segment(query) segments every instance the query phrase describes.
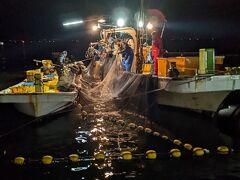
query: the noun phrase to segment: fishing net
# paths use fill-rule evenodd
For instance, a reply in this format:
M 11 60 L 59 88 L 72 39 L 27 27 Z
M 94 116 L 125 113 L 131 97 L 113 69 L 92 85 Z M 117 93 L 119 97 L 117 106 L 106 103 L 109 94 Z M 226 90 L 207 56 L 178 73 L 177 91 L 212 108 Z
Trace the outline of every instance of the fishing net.
M 107 104 L 107 107 L 119 111 L 127 113 L 133 113 L 146 117 L 148 116 L 150 108 L 152 108 L 156 104 L 154 96 L 157 92 L 155 88 L 154 81 L 151 75 L 138 74 L 127 72 L 122 70 L 121 65 L 121 58 L 120 54 L 115 56 L 108 56 L 103 58 L 99 60 L 94 56 L 92 60 L 88 66 L 84 69 L 80 83 L 81 88 L 80 95 L 80 101 L 85 104 L 89 106 L 95 104 Z
M 79 99 L 83 108 L 88 114 L 87 122 L 94 127 L 91 132 L 102 127 L 104 130 L 101 135 L 97 133 L 96 137 L 102 136 L 108 140 L 103 139 L 99 141 L 99 150 L 107 151 L 114 155 L 125 150 L 141 152 L 141 148 L 146 148 L 139 145 L 138 146 L 136 140 L 138 136 L 135 131 L 128 128 L 128 124 L 133 123 L 137 126 L 150 127 L 155 126 L 149 119 L 149 113 L 156 104 L 155 102 L 148 92 L 152 88 L 151 83 L 151 75 L 136 74 L 128 72 L 122 70 L 121 65 L 121 56 L 118 55 L 114 56 L 108 56 L 101 59 L 94 57 L 87 67 L 83 71 L 79 84 L 81 87 Z M 164 134 L 169 134 L 164 128 L 161 132 L 167 132 Z M 98 127 L 102 121 L 104 125 Z
M 93 59 L 82 75 L 82 79 L 80 81 L 81 87 L 80 96 L 80 100 L 84 106 L 85 110 L 89 112 L 93 119 L 106 119 L 113 118 L 117 122 L 124 122 L 125 124 L 134 123 L 138 126 L 149 127 L 153 130 L 157 131 L 168 136 L 172 139 L 179 137 L 188 140 L 188 141 L 207 145 L 215 144 L 217 141 L 221 142 L 225 140 L 218 136 L 218 130 L 213 125 L 209 118 L 190 111 L 166 107 L 160 107 L 156 101 L 160 91 L 167 88 L 170 88 L 168 79 L 158 82 L 158 78 L 154 77 L 151 75 L 137 74 L 123 71 L 121 67 L 121 57 L 117 55 L 109 58 L 108 56 L 101 60 Z M 212 133 L 212 137 L 204 138 L 205 134 L 202 132 L 206 132 L 201 128 L 209 129 Z M 208 122 L 202 121 L 203 118 L 208 119 Z M 188 135 L 190 134 L 195 134 L 194 138 Z M 134 148 L 129 145 L 129 149 Z

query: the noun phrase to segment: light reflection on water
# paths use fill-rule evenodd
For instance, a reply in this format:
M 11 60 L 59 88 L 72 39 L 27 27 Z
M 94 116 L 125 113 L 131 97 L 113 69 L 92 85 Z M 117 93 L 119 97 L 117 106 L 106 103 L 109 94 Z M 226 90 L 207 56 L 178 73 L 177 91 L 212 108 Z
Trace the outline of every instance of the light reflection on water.
M 120 155 L 122 151 L 130 150 L 134 153 L 145 153 L 146 150 L 153 149 L 167 155 L 171 148 L 176 148 L 176 146 L 158 138 L 143 134 L 131 129 L 127 125 L 130 121 L 140 125 L 157 128 L 158 129 L 157 125 L 153 124 L 133 115 L 128 115 L 110 112 L 108 113 L 103 111 L 104 106 L 101 104 L 101 110 L 95 107 L 93 112 L 90 108 L 87 118 L 79 117 L 79 108 L 68 114 L 41 122 L 28 127 L 23 130 L 18 131 L 17 138 L 15 134 L 2 143 L 7 152 L 7 156 L 12 158 L 22 153 L 26 158 L 32 154 L 36 158 L 40 158 L 47 153 L 59 157 L 67 157 L 72 153 L 77 153 L 85 160 L 75 164 L 66 164 L 58 163 L 50 167 L 44 167 L 39 164 L 32 166 L 27 166 L 24 172 L 10 165 L 6 167 L 4 172 L 14 179 L 18 176 L 23 177 L 28 177 L 28 175 L 36 179 L 42 179 L 42 177 L 52 178 L 56 178 L 56 171 L 61 175 L 58 179 L 98 179 L 111 178 L 115 179 L 130 178 L 144 179 L 148 178 L 155 179 L 175 179 L 177 176 L 180 179 L 221 179 L 226 178 L 235 179 L 240 178 L 239 168 L 240 166 L 238 155 L 227 157 L 207 157 L 198 159 L 191 157 L 186 159 L 174 160 L 167 157 L 153 161 L 140 159 L 136 159 L 128 162 L 121 160 Z M 106 158 L 104 161 L 92 161 L 93 154 L 100 151 L 104 151 Z M 122 125 L 118 120 L 124 120 L 126 123 Z
M 87 166 L 83 167 L 79 167 L 71 168 L 71 171 L 79 171 L 88 170 L 86 169 L 90 168 L 91 165 L 90 164 Z

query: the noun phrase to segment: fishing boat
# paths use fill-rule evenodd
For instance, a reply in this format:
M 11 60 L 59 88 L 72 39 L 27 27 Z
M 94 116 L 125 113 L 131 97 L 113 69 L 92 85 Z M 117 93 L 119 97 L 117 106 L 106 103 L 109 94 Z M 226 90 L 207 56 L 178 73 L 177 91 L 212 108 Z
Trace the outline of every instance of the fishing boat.
M 17 84 L 6 89 L 0 91 L 0 103 L 10 103 L 14 104 L 17 110 L 27 115 L 35 117 L 41 117 L 47 115 L 53 114 L 61 111 L 72 105 L 76 99 L 78 95 L 78 91 L 76 89 L 72 89 L 67 91 L 61 91 L 59 87 L 61 83 L 63 84 L 58 75 L 51 60 L 42 60 L 43 67 L 42 70 L 38 69 L 26 71 L 27 78 L 21 82 Z M 65 87 L 69 87 L 75 80 L 75 75 L 69 76 L 62 76 L 67 78 L 67 83 Z
M 158 94 L 157 98 L 157 102 L 162 105 L 174 106 L 176 107 L 187 108 L 196 110 L 200 110 L 212 112 L 216 112 L 223 101 L 231 92 L 240 89 L 240 76 L 236 74 L 235 75 L 231 75 L 221 71 L 216 70 L 217 74 L 213 73 L 215 70 L 211 69 L 211 73 L 207 73 L 198 74 L 199 70 L 199 62 L 203 61 L 197 57 L 177 57 L 175 58 L 159 58 L 158 81 L 158 88 L 161 89 Z M 181 75 L 176 78 L 169 77 L 166 72 L 167 72 L 169 67 L 169 63 L 175 61 L 180 74 Z M 216 63 L 223 64 L 223 57 L 217 57 L 218 62 Z M 189 69 L 194 72 L 188 71 Z M 190 69 L 190 64 L 192 66 Z
M 240 90 L 240 76 L 238 72 L 240 72 L 239 68 L 235 68 L 224 67 L 224 56 L 215 56 L 215 51 L 213 48 L 199 49 L 199 56 L 190 56 L 186 57 L 182 56 L 172 57 L 158 58 L 158 71 L 157 75 L 152 75 L 152 78 L 157 80 L 154 88 L 158 90 L 156 99 L 158 104 L 163 105 L 185 108 L 196 110 L 212 112 L 216 112 L 224 101 L 232 92 Z M 108 42 L 109 37 L 114 33 L 128 34 L 127 37 L 131 37 L 132 46 L 134 54 L 131 70 L 132 73 L 140 73 L 148 75 L 151 74 L 153 64 L 147 62 L 147 56 L 150 52 L 151 46 L 141 47 L 141 43 L 139 37 L 139 32 L 135 29 L 131 27 L 126 27 L 124 28 L 104 29 L 102 33 L 103 34 L 101 42 Z M 176 68 L 179 73 L 178 77 L 170 77 L 168 73 L 171 63 L 175 63 Z
M 141 36 L 139 30 L 131 27 L 122 28 L 102 29 L 102 38 L 101 42 L 105 42 L 108 43 L 110 37 L 115 33 L 120 33 L 123 37 L 127 37 L 126 41 L 131 40 L 131 46 L 134 52 L 134 56 L 130 73 L 150 75 L 151 79 L 149 82 L 153 84 L 152 89 L 155 93 L 153 98 L 158 104 L 162 106 L 182 108 L 189 109 L 198 112 L 206 112 L 212 116 L 217 118 L 220 123 L 223 122 L 223 127 L 232 126 L 236 127 L 236 131 L 231 127 L 232 131 L 238 132 L 240 128 L 239 122 L 240 102 L 240 67 L 224 67 L 224 56 L 216 56 L 214 48 L 204 48 L 200 49 L 196 56 L 158 57 L 158 73 L 155 75 L 152 74 L 153 64 L 147 62 L 147 56 L 150 52 L 151 46 L 144 46 L 140 39 Z M 175 68 L 178 72 L 177 78 L 168 74 L 172 63 L 175 64 Z

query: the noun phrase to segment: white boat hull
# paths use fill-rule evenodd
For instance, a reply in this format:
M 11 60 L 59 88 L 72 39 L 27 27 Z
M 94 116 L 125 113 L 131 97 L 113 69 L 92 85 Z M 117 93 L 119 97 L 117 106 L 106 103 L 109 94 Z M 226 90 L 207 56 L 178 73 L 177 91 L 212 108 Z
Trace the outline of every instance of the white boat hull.
M 218 108 L 222 102 L 227 96 L 230 92 L 231 91 L 223 91 L 217 92 L 219 91 L 211 92 L 191 93 L 180 93 L 170 92 L 163 90 L 158 93 L 157 99 L 158 103 L 158 104 L 163 105 L 190 109 L 207 111 L 216 112 Z
M 216 112 L 223 101 L 231 92 L 235 91 L 240 90 L 240 75 L 223 75 L 217 76 L 204 77 L 197 79 L 172 80 L 160 78 L 158 80 L 158 88 L 160 89 L 157 96 L 157 100 L 158 104 L 163 105 L 178 107 L 199 110 L 207 111 Z
M 50 93 L 42 93 L 22 94 L 0 94 L 0 103 L 13 103 L 17 109 L 21 112 L 30 116 L 37 117 L 39 117 L 50 114 L 55 113 L 64 109 L 73 103 L 77 97 L 78 92 L 74 91 L 75 92 L 70 92 Z

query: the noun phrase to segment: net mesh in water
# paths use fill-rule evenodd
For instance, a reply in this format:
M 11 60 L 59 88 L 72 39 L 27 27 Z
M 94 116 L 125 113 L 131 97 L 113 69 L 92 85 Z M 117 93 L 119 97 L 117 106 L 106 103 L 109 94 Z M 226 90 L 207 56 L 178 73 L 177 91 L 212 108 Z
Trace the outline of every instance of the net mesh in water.
M 93 104 L 98 104 L 105 103 L 116 108 L 120 111 L 130 112 L 133 113 L 137 113 L 140 115 L 146 116 L 150 107 L 151 107 L 155 104 L 154 95 L 157 92 L 153 84 L 154 81 L 151 75 L 138 74 L 127 72 L 122 70 L 121 65 L 121 56 L 117 55 L 113 57 L 106 57 L 103 59 L 97 60 L 97 58 L 93 58 L 93 59 L 85 70 L 80 81 L 81 89 L 80 95 L 80 99 L 85 102 L 86 105 Z

